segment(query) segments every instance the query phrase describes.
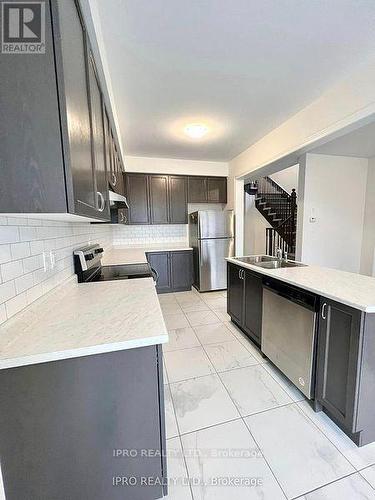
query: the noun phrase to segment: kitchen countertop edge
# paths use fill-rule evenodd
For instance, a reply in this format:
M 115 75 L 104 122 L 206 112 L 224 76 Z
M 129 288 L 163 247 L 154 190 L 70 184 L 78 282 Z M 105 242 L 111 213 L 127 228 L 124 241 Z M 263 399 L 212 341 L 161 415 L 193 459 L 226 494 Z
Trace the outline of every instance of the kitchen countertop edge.
M 122 342 L 114 343 L 101 344 L 85 347 L 60 351 L 42 353 L 34 355 L 5 359 L 0 362 L 0 370 L 19 367 L 39 364 L 57 361 L 62 361 L 76 358 L 103 354 L 131 349 L 141 347 L 147 347 L 167 343 L 169 338 L 167 334 L 162 334 L 159 336 L 149 337 L 142 339 L 134 339 Z
M 274 270 L 267 269 L 254 265 L 242 262 L 234 258 L 230 257 L 225 260 L 241 267 L 248 268 L 256 273 L 264 275 L 284 282 L 293 285 L 329 299 L 336 301 L 367 313 L 375 313 L 375 301 L 373 305 L 366 305 L 354 302 L 349 300 L 344 297 L 327 292 L 323 288 L 319 289 L 302 283 L 295 279 L 289 279 L 284 276 L 277 274 L 278 269 L 272 269 Z M 304 269 L 308 268 L 313 271 L 316 266 L 303 266 Z M 339 273 L 345 271 L 333 270 Z M 288 268 L 283 268 L 284 273 Z M 299 269 L 297 267 L 290 269 Z M 350 273 L 354 276 L 356 274 Z M 324 269 L 323 267 L 318 269 Z

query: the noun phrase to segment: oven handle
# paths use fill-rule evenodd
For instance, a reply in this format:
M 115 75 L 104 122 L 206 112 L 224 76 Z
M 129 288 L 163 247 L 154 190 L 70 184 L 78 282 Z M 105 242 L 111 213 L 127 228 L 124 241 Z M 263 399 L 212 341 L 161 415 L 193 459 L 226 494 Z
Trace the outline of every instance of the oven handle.
M 159 275 L 157 271 L 154 268 L 150 267 L 153 278 L 156 285 L 157 285 L 159 279 Z

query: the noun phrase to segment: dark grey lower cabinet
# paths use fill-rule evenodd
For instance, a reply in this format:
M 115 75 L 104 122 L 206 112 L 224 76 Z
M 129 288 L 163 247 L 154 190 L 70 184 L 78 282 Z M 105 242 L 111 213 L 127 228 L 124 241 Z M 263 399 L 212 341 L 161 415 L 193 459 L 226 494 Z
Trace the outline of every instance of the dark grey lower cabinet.
M 244 300 L 243 323 L 243 328 L 248 335 L 259 345 L 261 344 L 262 318 L 262 300 L 263 296 L 262 277 L 246 269 L 244 272 Z
M 244 287 L 244 283 L 242 277 L 242 268 L 238 266 L 228 263 L 227 266 L 227 312 L 231 317 L 233 321 L 239 325 L 242 325 L 243 315 Z
M 373 392 L 375 385 L 375 373 L 374 369 L 375 351 L 375 314 L 366 314 L 361 311 L 322 297 L 319 320 L 316 397 L 317 401 L 328 415 L 349 435 L 354 442 L 360 446 L 375 440 L 375 410 Z
M 192 251 L 178 251 L 176 252 L 170 252 L 170 260 L 171 282 L 171 287 L 174 292 L 189 290 L 191 289 L 193 279 L 192 264 Z
M 158 293 L 166 293 L 191 290 L 193 280 L 193 259 L 191 250 L 182 250 L 179 251 L 151 252 L 147 253 L 147 259 L 151 266 L 157 273 L 158 277 L 157 282 L 156 289 Z
M 171 282 L 170 261 L 170 257 L 169 252 L 153 252 L 147 254 L 147 259 L 152 269 L 156 271 L 157 275 L 157 280 L 156 289 L 158 293 L 168 292 L 171 291 Z
M 250 339 L 260 346 L 261 342 L 262 316 L 262 279 L 259 275 L 239 266 L 229 263 L 227 264 L 227 311 L 231 318 L 247 335 Z
M 163 485 L 166 481 L 164 411 L 163 392 L 162 354 L 160 345 L 3 370 L 0 371 L 0 455 L 6 500 L 68 500 L 118 500 L 126 498 L 134 500 L 153 500 L 161 497 L 167 492 Z M 142 477 L 155 479 L 147 485 L 141 485 Z

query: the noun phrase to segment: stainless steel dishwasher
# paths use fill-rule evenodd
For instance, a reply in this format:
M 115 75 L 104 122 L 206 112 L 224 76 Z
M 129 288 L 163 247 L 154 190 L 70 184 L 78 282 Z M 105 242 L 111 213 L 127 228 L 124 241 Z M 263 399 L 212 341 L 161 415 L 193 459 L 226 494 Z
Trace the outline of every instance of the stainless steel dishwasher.
M 301 391 L 310 400 L 314 395 L 314 357 L 315 352 L 318 298 L 313 294 L 286 284 L 277 280 L 266 279 L 263 284 L 263 316 L 261 348 L 263 352 Z

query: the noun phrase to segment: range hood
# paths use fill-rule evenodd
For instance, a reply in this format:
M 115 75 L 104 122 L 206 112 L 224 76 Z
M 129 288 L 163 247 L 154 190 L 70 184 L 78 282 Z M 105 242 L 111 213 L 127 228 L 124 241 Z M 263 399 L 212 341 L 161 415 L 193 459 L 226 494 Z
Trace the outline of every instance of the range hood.
M 110 207 L 113 208 L 129 208 L 129 206 L 126 197 L 110 190 L 109 193 L 109 197 Z

